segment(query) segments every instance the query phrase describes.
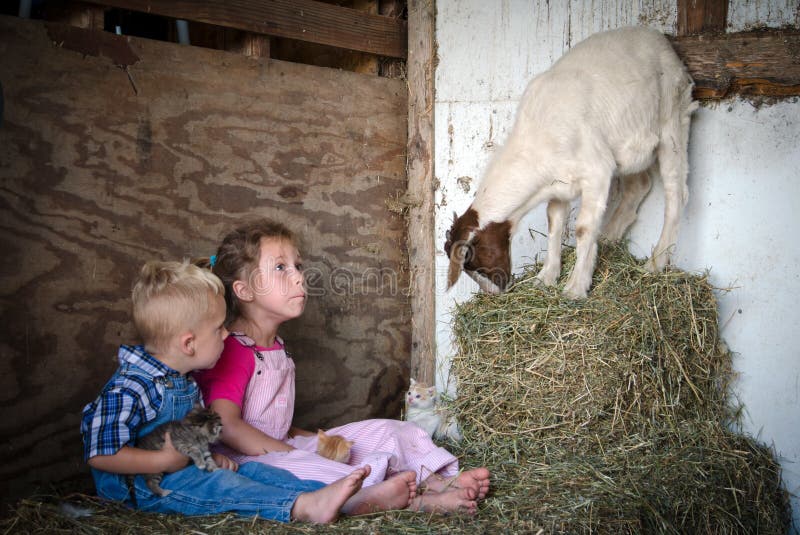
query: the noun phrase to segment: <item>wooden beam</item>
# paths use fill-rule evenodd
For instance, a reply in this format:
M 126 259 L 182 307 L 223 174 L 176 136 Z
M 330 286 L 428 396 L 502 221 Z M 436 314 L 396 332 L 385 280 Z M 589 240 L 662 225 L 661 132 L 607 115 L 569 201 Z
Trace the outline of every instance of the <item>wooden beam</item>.
M 336 6 L 313 0 L 241 0 L 234 2 L 211 0 L 91 0 L 98 4 L 237 29 L 249 32 L 293 39 L 396 58 L 405 58 L 407 49 L 407 24 L 403 20 L 364 12 L 354 9 Z
M 408 52 L 408 138 L 407 153 L 409 210 L 408 215 L 408 250 L 411 273 L 412 344 L 410 369 L 411 377 L 431 385 L 435 382 L 435 345 L 434 212 L 434 191 L 433 187 L 434 169 L 434 119 L 433 112 L 434 90 L 434 41 L 435 19 L 433 0 L 409 0 L 408 7 L 409 35 Z
M 695 82 L 695 99 L 719 99 L 735 94 L 751 96 L 781 97 L 800 96 L 800 30 L 766 30 L 760 31 L 676 37 L 672 39 L 673 45 L 687 66 Z
M 727 24 L 728 0 L 678 0 L 677 34 L 681 36 L 690 35 L 706 32 L 724 32 Z

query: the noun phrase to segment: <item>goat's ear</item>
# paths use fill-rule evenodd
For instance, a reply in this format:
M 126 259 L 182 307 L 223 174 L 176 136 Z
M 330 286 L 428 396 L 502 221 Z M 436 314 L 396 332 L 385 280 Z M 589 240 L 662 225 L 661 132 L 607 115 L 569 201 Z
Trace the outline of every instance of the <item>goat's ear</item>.
M 450 252 L 450 260 L 448 274 L 448 289 L 452 287 L 458 279 L 463 268 L 469 244 L 463 241 L 458 241 L 452 244 Z

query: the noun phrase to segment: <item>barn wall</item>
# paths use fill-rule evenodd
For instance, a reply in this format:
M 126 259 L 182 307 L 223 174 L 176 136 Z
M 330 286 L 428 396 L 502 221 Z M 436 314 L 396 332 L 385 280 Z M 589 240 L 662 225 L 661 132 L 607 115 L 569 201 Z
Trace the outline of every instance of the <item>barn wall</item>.
M 38 483 L 81 479 L 86 473 L 82 462 L 78 417 L 113 371 L 118 344 L 138 342 L 129 315 L 130 284 L 142 263 L 150 258 L 175 259 L 212 255 L 222 235 L 245 217 L 268 216 L 284 221 L 298 234 L 308 271 L 310 296 L 305 315 L 282 330 L 298 366 L 298 424 L 312 429 L 375 416 L 397 416 L 408 373 L 410 330 L 404 220 L 400 210 L 389 209 L 406 190 L 405 159 L 407 97 L 403 81 L 275 61 L 252 59 L 230 53 L 99 33 L 0 16 L 0 77 L 5 97 L 5 119 L 0 129 L 0 234 L 2 286 L 0 308 L 0 442 L 5 461 L 0 469 L 0 496 L 17 497 Z
M 713 285 L 731 290 L 719 292 L 720 331 L 735 355 L 734 365 L 739 374 L 733 393 L 744 405 L 744 430 L 776 449 L 789 492 L 800 494 L 800 360 L 795 341 L 800 322 L 795 301 L 800 292 L 800 246 L 794 231 L 800 226 L 798 170 L 800 164 L 800 102 L 795 98 L 757 107 L 738 99 L 701 108 L 694 116 L 690 150 L 690 200 L 682 220 L 675 261 L 678 267 L 692 271 L 709 270 Z M 453 349 L 450 326 L 452 305 L 469 298 L 478 287 L 463 275 L 453 290 L 446 292 L 447 259 L 442 248 L 454 211 L 461 213 L 470 204 L 487 162 L 509 131 L 521 93 L 531 77 L 547 68 L 575 43 L 598 31 L 626 25 L 647 25 L 674 35 L 677 13 L 675 0 L 580 2 L 559 3 L 536 0 L 438 0 L 437 35 L 439 60 L 436 77 L 435 140 L 436 208 L 437 367 L 439 388 L 454 390 L 447 372 Z M 763 26 L 800 26 L 800 13 L 796 0 L 730 1 L 729 32 Z M 512 243 L 514 271 L 541 259 L 546 243 L 546 217 L 543 205 L 524 218 Z M 640 221 L 630 232 L 633 253 L 646 257 L 660 234 L 663 196 L 658 185 L 640 210 Z M 800 526 L 800 501 L 793 497 L 795 524 Z

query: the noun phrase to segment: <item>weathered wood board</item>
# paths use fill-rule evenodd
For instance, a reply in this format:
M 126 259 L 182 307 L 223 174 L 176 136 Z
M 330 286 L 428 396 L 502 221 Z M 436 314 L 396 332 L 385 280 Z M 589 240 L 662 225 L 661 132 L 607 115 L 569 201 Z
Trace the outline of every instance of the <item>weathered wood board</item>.
M 731 33 L 733 34 L 706 34 L 676 37 L 672 42 L 678 54 L 685 63 L 695 82 L 694 97 L 698 99 L 717 99 L 729 97 L 735 94 L 742 96 L 759 96 L 783 98 L 800 95 L 800 31 L 791 29 Z
M 130 283 L 141 264 L 151 258 L 172 259 L 212 255 L 221 236 L 245 217 L 269 216 L 287 223 L 300 237 L 312 295 L 304 315 L 282 332 L 298 366 L 298 424 L 312 428 L 377 416 L 398 417 L 408 371 L 411 323 L 403 214 L 388 209 L 405 191 L 407 89 L 402 81 L 274 61 L 248 58 L 231 53 L 132 38 L 0 16 L 0 78 L 5 98 L 5 116 L 0 131 L 0 245 L 1 249 L 0 436 L 3 457 L 0 490 L 4 498 L 16 497 L 36 485 L 85 475 L 79 432 L 79 414 L 114 370 L 117 345 L 137 341 L 129 316 Z

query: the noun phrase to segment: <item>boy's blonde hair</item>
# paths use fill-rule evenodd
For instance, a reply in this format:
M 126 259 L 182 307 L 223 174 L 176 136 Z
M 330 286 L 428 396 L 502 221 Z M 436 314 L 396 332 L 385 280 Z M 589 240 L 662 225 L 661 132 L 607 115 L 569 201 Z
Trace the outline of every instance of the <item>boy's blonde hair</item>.
M 142 267 L 132 290 L 133 319 L 146 348 L 164 350 L 171 338 L 197 326 L 208 315 L 212 302 L 210 295 L 224 295 L 224 287 L 220 279 L 208 270 L 193 265 L 187 261 L 179 262 L 149 261 Z

